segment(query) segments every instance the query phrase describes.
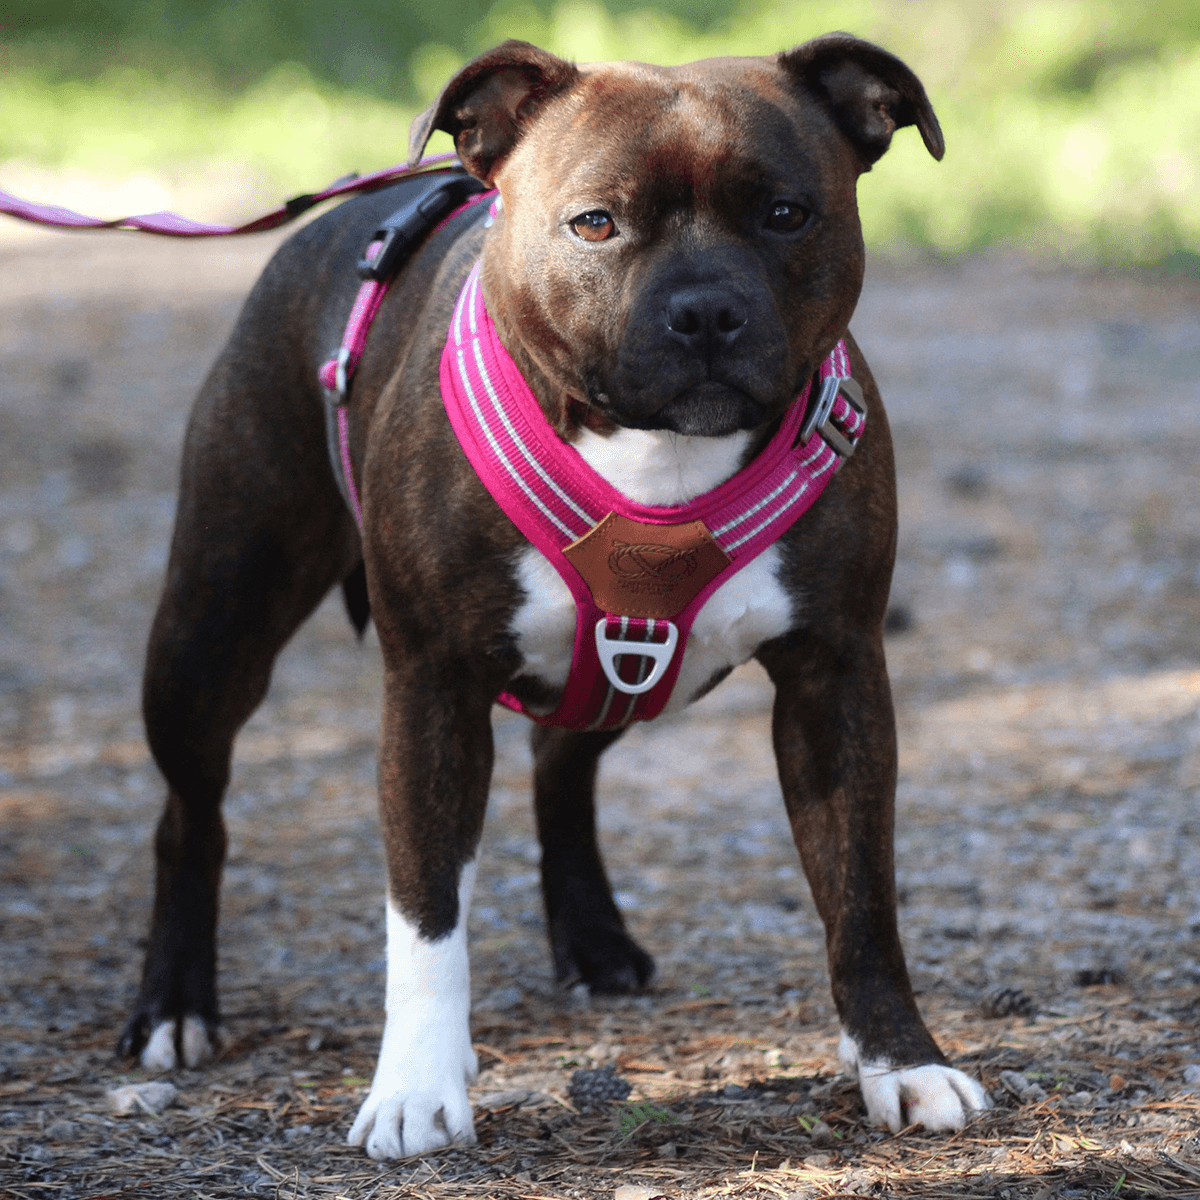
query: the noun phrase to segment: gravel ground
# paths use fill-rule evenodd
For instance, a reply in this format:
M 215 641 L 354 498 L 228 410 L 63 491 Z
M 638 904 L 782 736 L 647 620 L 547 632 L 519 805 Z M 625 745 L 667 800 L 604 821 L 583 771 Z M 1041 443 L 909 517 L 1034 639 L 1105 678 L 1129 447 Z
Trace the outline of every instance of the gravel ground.
M 231 837 L 220 960 L 228 1039 L 222 1059 L 206 1072 L 178 1072 L 171 1108 L 116 1117 L 105 1092 L 144 1078 L 110 1055 L 135 989 L 151 885 L 150 835 L 162 797 L 138 724 L 138 671 L 172 519 L 175 464 L 188 404 L 275 239 L 195 245 L 116 235 L 28 235 L 0 242 L 0 914 L 0 1196 L 531 1197 L 653 1196 L 1200 1196 L 1200 942 L 1200 634 L 1200 284 L 1158 278 L 1075 275 L 1001 257 L 958 264 L 875 262 L 854 325 L 886 396 L 897 436 L 903 524 L 889 650 L 901 729 L 898 853 L 902 927 L 923 1009 L 945 1049 L 992 1090 L 996 1110 L 954 1138 L 869 1131 L 856 1092 L 837 1075 L 822 934 L 788 833 L 768 745 L 768 685 L 747 667 L 682 719 L 636 730 L 604 760 L 602 828 L 612 875 L 631 927 L 660 965 L 649 995 L 603 1002 L 555 991 L 543 937 L 522 720 L 497 713 L 497 769 L 471 929 L 480 1147 L 379 1166 L 342 1143 L 370 1074 L 382 1021 L 383 885 L 373 782 L 380 663 L 371 634 L 357 644 L 335 597 L 326 603 L 281 658 L 269 698 L 242 735 L 227 810 Z M 629 1100 L 578 1112 L 567 1091 L 573 1070 L 612 1064 L 633 1087 Z

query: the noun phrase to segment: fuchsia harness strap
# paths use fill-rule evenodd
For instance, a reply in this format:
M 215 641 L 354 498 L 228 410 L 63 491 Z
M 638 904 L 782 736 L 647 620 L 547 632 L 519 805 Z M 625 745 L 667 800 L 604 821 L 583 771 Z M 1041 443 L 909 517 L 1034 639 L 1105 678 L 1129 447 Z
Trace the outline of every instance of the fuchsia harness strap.
M 331 462 L 342 494 L 360 529 L 363 523 L 361 502 L 354 477 L 349 445 L 348 396 L 350 380 L 359 365 L 373 321 L 387 293 L 392 277 L 390 271 L 377 277 L 366 278 L 359 288 L 346 325 L 338 353 L 319 368 L 318 377 L 328 396 L 327 419 L 332 425 L 327 429 Z M 466 209 L 495 196 L 495 191 L 484 191 L 471 196 L 422 234 L 432 236 Z M 382 230 L 366 248 L 363 259 L 364 264 L 375 263 L 386 245 Z
M 720 486 L 681 506 L 640 505 L 621 494 L 554 433 L 534 395 L 500 342 L 481 295 L 478 263 L 461 289 L 441 361 L 441 388 L 446 411 L 467 457 L 492 496 L 519 529 L 557 569 L 576 599 L 577 621 L 572 667 L 559 705 L 549 716 L 529 712 L 514 695 L 502 694 L 499 701 L 541 723 L 577 729 L 609 729 L 658 716 L 671 696 L 692 622 L 711 593 L 771 544 L 812 505 L 866 428 L 861 389 L 852 381 L 846 343 L 840 341 L 819 368 L 820 392 L 813 398 L 811 381 L 792 404 L 769 444 L 749 465 Z

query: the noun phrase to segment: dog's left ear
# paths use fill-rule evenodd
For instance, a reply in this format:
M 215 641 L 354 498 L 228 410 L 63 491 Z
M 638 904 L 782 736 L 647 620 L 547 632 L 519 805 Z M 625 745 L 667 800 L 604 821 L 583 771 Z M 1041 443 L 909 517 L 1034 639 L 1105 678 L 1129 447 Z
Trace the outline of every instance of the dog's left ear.
M 515 147 L 525 125 L 543 102 L 572 85 L 579 77 L 579 70 L 572 64 L 523 41 L 509 40 L 472 61 L 449 81 L 433 104 L 415 119 L 411 127 L 409 165 L 416 165 L 433 130 L 442 130 L 452 135 L 461 162 L 474 175 L 490 185 L 495 167 Z
M 830 111 L 839 128 L 856 147 L 866 171 L 888 150 L 893 132 L 902 126 L 916 125 L 930 154 L 939 161 L 945 154 L 942 131 L 920 80 L 902 61 L 881 48 L 844 33 L 832 33 L 812 40 L 777 57 L 780 65 L 820 99 Z

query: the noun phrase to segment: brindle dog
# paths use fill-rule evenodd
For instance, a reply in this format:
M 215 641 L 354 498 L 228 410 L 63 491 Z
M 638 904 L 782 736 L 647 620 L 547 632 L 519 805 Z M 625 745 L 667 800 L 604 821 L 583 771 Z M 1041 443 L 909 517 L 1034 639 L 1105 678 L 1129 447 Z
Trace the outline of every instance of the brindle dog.
M 444 412 L 437 372 L 453 305 L 468 269 L 481 260 L 483 294 L 501 337 L 557 433 L 623 493 L 644 504 L 678 504 L 726 480 L 761 449 L 804 384 L 846 331 L 862 285 L 864 256 L 855 187 L 902 126 L 915 125 L 933 157 L 943 155 L 942 133 L 919 80 L 896 57 L 848 35 L 831 34 L 774 57 L 713 59 L 671 69 L 630 63 L 576 66 L 521 42 L 507 42 L 464 67 L 412 129 L 414 159 L 435 128 L 450 132 L 466 170 L 498 189 L 503 205 L 493 223 L 480 204 L 427 238 L 404 266 L 379 313 L 352 392 L 349 441 L 365 519 L 361 534 L 343 501 L 328 458 L 318 367 L 337 343 L 358 285 L 354 266 L 371 231 L 421 185 L 417 179 L 344 205 L 294 235 L 265 270 L 197 400 L 188 429 L 171 559 L 149 646 L 143 697 L 149 742 L 170 789 L 156 839 L 156 899 L 140 995 L 121 1044 L 151 1069 L 196 1064 L 212 1054 L 217 1030 L 215 935 L 225 836 L 220 809 L 236 733 L 264 696 L 276 654 L 331 588 L 342 583 L 360 622 L 375 619 L 385 668 L 378 786 L 387 859 L 387 1019 L 376 1076 L 349 1137 L 379 1159 L 474 1140 L 467 1084 L 473 1075 L 465 921 L 492 765 L 491 706 L 507 690 L 535 709 L 552 708 L 570 665 L 576 611 L 568 588 L 497 506 L 464 457 Z M 708 601 L 692 628 L 672 707 L 683 706 L 737 664 L 757 656 L 777 688 L 772 731 L 785 804 L 825 930 L 845 1066 L 857 1072 L 872 1122 L 954 1130 L 988 1104 L 980 1085 L 948 1065 L 917 1012 L 897 931 L 892 842 L 897 743 L 881 635 L 897 537 L 893 453 L 883 405 L 861 352 L 848 341 L 870 419 L 861 445 L 806 516 Z M 536 802 L 546 912 L 557 975 L 611 993 L 645 985 L 653 963 L 625 931 L 597 852 L 593 786 L 600 754 L 619 734 L 535 728 Z

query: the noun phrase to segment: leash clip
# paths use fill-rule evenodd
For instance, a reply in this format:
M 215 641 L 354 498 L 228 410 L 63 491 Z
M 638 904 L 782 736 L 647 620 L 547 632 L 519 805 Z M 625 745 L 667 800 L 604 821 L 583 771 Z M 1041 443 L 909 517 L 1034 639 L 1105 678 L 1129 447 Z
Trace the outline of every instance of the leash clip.
M 366 252 L 356 265 L 360 279 L 381 282 L 389 280 L 416 242 L 424 238 L 440 222 L 473 195 L 488 190 L 481 181 L 464 173 L 451 176 L 426 193 L 388 217 L 372 236 Z M 372 256 L 369 249 L 378 243 L 378 248 Z
M 818 397 L 804 418 L 799 435 L 799 445 L 806 444 L 814 432 L 818 433 L 831 449 L 843 459 L 848 458 L 853 454 L 857 444 L 857 439 L 851 440 L 834 423 L 833 410 L 839 395 L 858 416 L 865 416 L 866 410 L 861 386 L 852 378 L 831 375 L 822 380 Z
M 606 677 L 613 688 L 627 695 L 635 696 L 648 692 L 664 677 L 678 643 L 678 628 L 669 620 L 662 621 L 668 631 L 666 642 L 631 641 L 621 637 L 610 637 L 607 632 L 608 617 L 602 617 L 595 626 L 595 641 L 600 664 Z M 650 660 L 653 664 L 648 675 L 640 682 L 632 683 L 622 679 L 617 671 L 616 658 L 628 655 Z

